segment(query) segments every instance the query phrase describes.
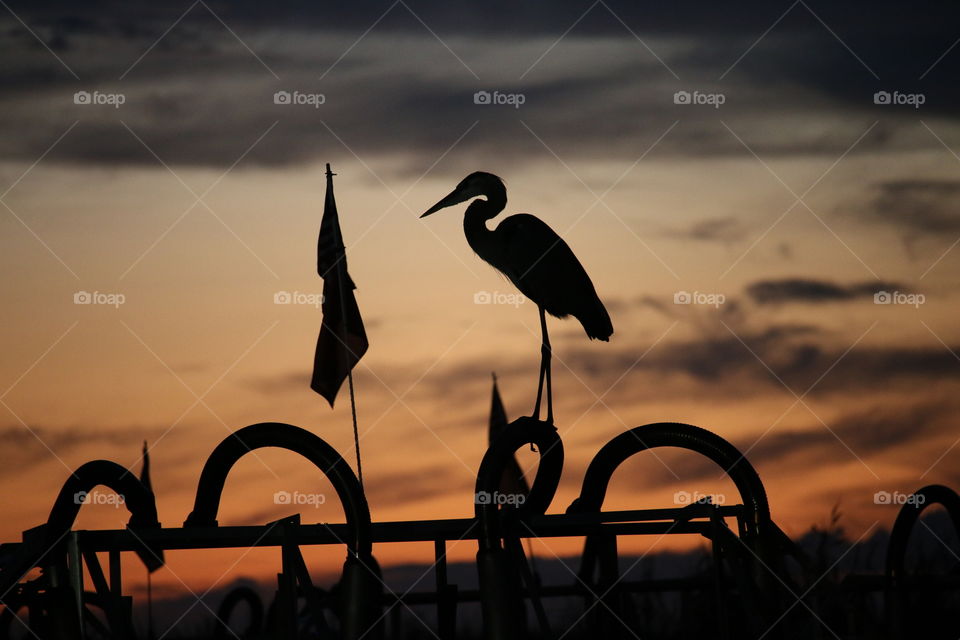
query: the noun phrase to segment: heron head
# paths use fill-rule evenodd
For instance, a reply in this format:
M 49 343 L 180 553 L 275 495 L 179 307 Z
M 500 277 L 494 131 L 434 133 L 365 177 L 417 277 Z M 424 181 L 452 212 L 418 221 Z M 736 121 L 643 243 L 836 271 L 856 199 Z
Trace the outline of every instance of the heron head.
M 505 201 L 505 188 L 501 179 L 497 176 L 490 173 L 477 171 L 470 174 L 459 183 L 455 189 L 420 216 L 422 218 L 432 214 L 440 210 L 463 202 L 479 196 L 485 196 L 489 198 L 492 193 L 502 192 Z

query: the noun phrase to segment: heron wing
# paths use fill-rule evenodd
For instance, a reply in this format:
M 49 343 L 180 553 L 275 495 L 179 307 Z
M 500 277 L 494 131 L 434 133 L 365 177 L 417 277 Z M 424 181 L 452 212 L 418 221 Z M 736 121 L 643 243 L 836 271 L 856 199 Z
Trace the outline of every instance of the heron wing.
M 609 317 L 586 271 L 565 241 L 544 222 L 531 214 L 517 214 L 504 219 L 495 230 L 502 250 L 500 268 L 522 293 L 554 316 L 561 318 L 572 315 L 579 319 L 590 338 L 608 339 L 613 330 Z

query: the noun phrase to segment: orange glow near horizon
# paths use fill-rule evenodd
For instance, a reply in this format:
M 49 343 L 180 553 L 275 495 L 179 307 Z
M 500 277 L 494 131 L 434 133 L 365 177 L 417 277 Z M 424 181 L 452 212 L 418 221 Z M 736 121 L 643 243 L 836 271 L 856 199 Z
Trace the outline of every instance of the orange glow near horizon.
M 320 312 L 312 306 L 273 304 L 276 291 L 321 292 L 313 265 L 323 186 L 320 166 L 273 170 L 240 167 L 222 180 L 205 200 L 233 231 L 199 206 L 152 246 L 193 200 L 164 168 L 109 171 L 41 164 L 9 195 L 10 206 L 27 217 L 67 268 L 14 221 L 5 218 L 0 260 L 5 273 L 5 357 L 0 365 L 9 428 L 19 434 L 2 461 L 6 516 L 0 526 L 0 540 L 18 540 L 22 530 L 43 522 L 67 473 L 90 458 L 113 459 L 139 473 L 140 440 L 148 440 L 161 522 L 179 527 L 189 510 L 205 456 L 232 430 L 257 421 L 291 422 L 319 434 L 353 463 L 349 405 L 345 388 L 332 412 L 307 386 Z M 791 535 L 800 535 L 839 506 L 849 536 L 892 524 L 896 509 L 873 501 L 875 491 L 911 491 L 925 483 L 954 481 L 956 451 L 936 462 L 953 438 L 948 418 L 938 413 L 924 433 L 905 438 L 900 449 L 846 447 L 845 433 L 829 436 L 850 414 L 872 415 L 928 402 L 952 404 L 956 374 L 935 384 L 892 378 L 887 389 L 834 386 L 828 369 L 810 397 L 796 401 L 814 380 L 790 379 L 791 392 L 776 379 L 789 362 L 764 362 L 750 354 L 766 323 L 818 326 L 838 354 L 893 345 L 937 350 L 960 339 L 952 322 L 956 272 L 944 264 L 922 282 L 928 298 L 923 308 L 885 308 L 862 302 L 820 306 L 787 305 L 722 315 L 723 308 L 672 305 L 678 290 L 717 292 L 742 303 L 749 282 L 795 271 L 840 282 L 870 280 L 852 253 L 892 274 L 916 269 L 891 235 L 852 235 L 847 248 L 798 209 L 771 233 L 776 237 L 739 259 L 748 245 L 699 247 L 670 234 L 713 212 L 738 211 L 754 238 L 792 199 L 751 157 L 682 163 L 650 157 L 629 173 L 600 206 L 549 157 L 507 176 L 508 212 L 531 211 L 562 233 L 582 260 L 611 310 L 616 332 L 610 344 L 588 343 L 575 321 L 552 321 L 557 422 L 567 451 L 563 481 L 550 512 L 561 513 L 577 494 L 586 465 L 601 445 L 630 426 L 666 420 L 699 424 L 756 453 L 747 454 L 765 481 L 775 520 Z M 349 264 L 372 347 L 355 372 L 366 485 L 374 521 L 470 517 L 475 472 L 485 448 L 491 370 L 497 369 L 508 413 L 515 418 L 533 407 L 539 338 L 534 305 L 474 305 L 475 292 L 513 292 L 512 286 L 472 255 L 462 235 L 460 208 L 420 221 L 416 216 L 459 180 L 437 170 L 397 203 L 357 162 L 335 161 L 337 195 Z M 221 524 L 260 524 L 291 514 L 291 507 L 272 503 L 274 491 L 332 492 L 316 470 L 290 452 L 261 451 L 240 461 L 228 480 L 220 513 Z M 738 498 L 719 472 L 691 482 L 670 470 L 689 468 L 688 453 L 659 451 L 632 460 L 616 473 L 606 505 L 610 509 L 673 506 L 676 491 L 722 494 L 729 503 Z M 209 589 L 227 573 L 269 581 L 277 569 L 276 550 L 224 550 L 170 553 L 170 566 L 157 574 L 156 592 Z M 742 336 L 746 365 L 714 379 L 698 378 L 657 360 L 660 349 L 703 338 L 728 339 Z M 842 198 L 845 182 L 895 169 L 897 158 L 878 155 L 846 159 L 810 200 L 815 209 Z M 378 545 L 382 565 L 433 561 L 429 545 Z M 83 508 L 76 528 L 119 528 L 127 513 L 103 505 Z M 822 159 L 775 166 L 789 183 L 805 184 L 825 169 Z M 625 552 L 690 548 L 704 541 L 672 537 L 621 543 Z M 799 434 L 798 445 L 828 434 L 826 442 L 765 458 L 763 445 L 781 434 Z M 342 548 L 304 551 L 317 572 L 333 576 L 342 562 Z M 76 291 L 123 293 L 121 307 L 72 304 Z M 576 556 L 580 540 L 538 542 L 543 555 Z M 301 511 L 305 522 L 343 521 L 337 504 Z M 218 178 L 214 171 L 177 169 L 183 180 L 201 191 Z M 623 172 L 599 161 L 575 167 L 590 177 Z M 143 588 L 142 573 L 132 555 L 124 562 L 131 589 Z M 451 550 L 450 560 L 472 561 L 477 545 L 464 541 Z M 794 258 L 781 265 L 770 247 L 789 240 Z M 642 298 L 661 300 L 667 313 L 637 302 Z M 709 203 L 687 186 L 693 182 L 712 194 Z M 521 462 L 532 474 L 537 456 L 521 454 Z M 66 221 L 55 214 L 70 205 Z

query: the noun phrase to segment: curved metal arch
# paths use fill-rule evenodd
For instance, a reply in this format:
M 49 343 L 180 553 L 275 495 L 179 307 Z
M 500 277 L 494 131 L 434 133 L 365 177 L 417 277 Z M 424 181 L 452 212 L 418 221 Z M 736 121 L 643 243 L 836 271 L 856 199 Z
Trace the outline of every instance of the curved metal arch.
M 105 460 L 93 460 L 82 465 L 73 472 L 63 485 L 53 505 L 45 527 L 45 536 L 51 545 L 60 540 L 72 527 L 83 504 L 82 494 L 87 494 L 97 486 L 104 485 L 123 498 L 123 503 L 131 515 L 127 528 L 160 528 L 154 494 L 128 469 L 114 462 Z M 141 543 L 136 552 L 151 572 L 164 565 L 164 551 Z
M 636 427 L 618 435 L 601 448 L 589 465 L 582 484 L 581 493 L 567 509 L 568 513 L 597 511 L 601 509 L 612 474 L 627 459 L 640 452 L 659 447 L 676 447 L 693 451 L 706 457 L 718 464 L 729 476 L 736 486 L 749 516 L 746 520 L 747 534 L 757 536 L 770 520 L 770 512 L 765 490 L 757 472 L 739 450 L 723 438 L 707 430 L 688 424 L 664 422 Z
M 516 451 L 527 444 L 535 444 L 540 454 L 540 460 L 534 480 L 524 503 L 517 508 L 516 515 L 522 517 L 529 515 L 542 515 L 550 505 L 558 487 L 562 471 L 564 456 L 563 446 L 555 426 L 527 417 L 521 417 L 511 423 L 489 447 L 480 463 L 475 486 L 475 515 L 481 526 L 480 544 L 482 548 L 493 548 L 499 546 L 500 534 L 498 523 L 498 505 L 491 501 L 485 502 L 476 499 L 483 491 L 490 495 L 498 490 L 502 473 Z
M 131 514 L 128 527 L 159 527 L 154 494 L 142 484 L 135 474 L 119 464 L 105 460 L 94 460 L 84 464 L 75 470 L 63 485 L 54 503 L 47 521 L 48 535 L 61 535 L 70 530 L 83 503 L 78 494 L 88 493 L 98 485 L 105 485 L 123 498 L 123 503 Z
M 950 488 L 943 485 L 927 485 L 912 494 L 915 499 L 907 501 L 900 510 L 891 531 L 886 562 L 886 574 L 891 583 L 895 583 L 904 577 L 906 551 L 910 535 L 922 512 L 931 505 L 940 504 L 946 509 L 959 536 L 960 534 L 960 495 Z M 919 501 L 916 497 L 923 497 Z
M 910 535 L 922 512 L 931 505 L 940 504 L 946 509 L 956 531 L 960 535 L 960 496 L 950 488 L 943 485 L 928 485 L 916 491 L 900 510 L 891 531 L 887 552 L 885 573 L 886 577 L 885 603 L 887 623 L 895 635 L 903 632 L 909 612 L 908 596 L 904 584 L 906 576 L 905 559 Z
M 142 484 L 135 474 L 117 463 L 104 460 L 94 460 L 84 464 L 75 470 L 63 484 L 51 510 L 46 523 L 37 529 L 39 535 L 33 543 L 28 544 L 6 565 L 0 567 L 0 593 L 6 593 L 33 567 L 40 563 L 52 548 L 60 544 L 72 527 L 83 504 L 82 493 L 88 493 L 97 486 L 104 485 L 123 497 L 123 503 L 131 515 L 127 527 L 132 528 L 160 528 L 154 494 Z M 162 549 L 138 541 L 135 551 L 151 572 L 164 565 L 164 553 Z
M 184 527 L 216 526 L 221 496 L 228 473 L 239 459 L 253 450 L 266 447 L 277 447 L 295 452 L 312 462 L 330 481 L 343 506 L 347 523 L 352 533 L 345 542 L 351 555 L 370 556 L 372 551 L 371 518 L 367 501 L 358 481 L 351 468 L 335 449 L 318 436 L 302 428 L 284 423 L 266 422 L 247 426 L 229 435 L 215 448 L 206 461 L 200 476 L 193 510 L 184 523 Z
M 478 538 L 477 566 L 481 595 L 481 608 L 485 637 L 503 639 L 527 637 L 524 611 L 520 585 L 521 575 L 517 561 L 501 543 L 501 514 L 513 519 L 531 515 L 542 515 L 550 505 L 555 494 L 561 477 L 564 455 L 562 442 L 554 426 L 530 417 L 522 417 L 509 424 L 486 451 L 479 468 L 475 488 L 475 515 L 482 530 Z M 484 491 L 489 497 L 498 490 L 503 472 L 517 450 L 526 444 L 535 444 L 541 456 L 536 475 L 524 503 L 516 508 L 501 511 L 493 499 L 482 501 L 477 498 Z
M 664 422 L 632 428 L 615 437 L 602 447 L 590 463 L 584 477 L 580 494 L 567 509 L 567 513 L 600 512 L 612 475 L 622 463 L 637 453 L 659 447 L 674 447 L 693 451 L 710 459 L 722 468 L 735 484 L 746 513 L 739 521 L 741 539 L 761 561 L 756 563 L 753 555 L 740 553 L 735 547 L 735 562 L 742 562 L 749 573 L 737 572 L 738 581 L 749 596 L 744 599 L 749 605 L 748 625 L 760 634 L 782 608 L 773 596 L 776 586 L 770 579 L 769 570 L 781 580 L 786 579 L 782 566 L 773 549 L 780 533 L 771 520 L 765 489 L 756 471 L 739 450 L 723 438 L 707 430 L 688 424 Z M 606 549 L 613 549 L 615 567 L 615 546 Z

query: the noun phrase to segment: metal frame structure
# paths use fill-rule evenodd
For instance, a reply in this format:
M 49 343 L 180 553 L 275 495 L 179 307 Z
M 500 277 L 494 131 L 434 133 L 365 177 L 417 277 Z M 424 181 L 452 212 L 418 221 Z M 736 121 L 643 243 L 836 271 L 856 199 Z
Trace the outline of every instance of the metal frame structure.
M 151 571 L 163 565 L 165 550 L 279 546 L 282 555 L 276 597 L 265 616 L 258 595 L 247 587 L 229 594 L 219 608 L 213 637 L 230 637 L 226 624 L 235 606 L 244 601 L 251 610 L 251 631 L 267 630 L 264 638 L 303 638 L 301 607 L 318 623 L 330 612 L 337 621 L 337 637 L 353 640 L 400 637 L 396 603 L 436 606 L 439 638 L 456 638 L 458 602 L 479 602 L 487 640 L 558 637 L 543 604 L 545 598 L 562 596 L 582 598 L 593 633 L 605 638 L 630 637 L 627 620 L 634 619 L 627 593 L 698 589 L 712 594 L 713 638 L 816 638 L 826 636 L 815 611 L 817 594 L 804 589 L 809 563 L 802 552 L 772 521 L 764 485 L 747 459 L 730 443 L 710 431 L 680 423 L 659 423 L 629 429 L 602 447 L 588 466 L 578 498 L 562 514 L 546 514 L 558 488 L 563 466 L 563 446 L 554 426 L 529 418 L 519 418 L 487 450 L 477 473 L 476 494 L 496 492 L 503 470 L 519 448 L 534 444 L 541 460 L 526 500 L 520 507 L 475 500 L 474 518 L 373 523 L 361 484 L 340 454 L 315 434 L 287 423 L 260 423 L 237 430 L 218 445 L 207 460 L 199 478 L 194 507 L 182 527 L 164 528 L 158 522 L 154 495 L 128 469 L 103 459 L 83 464 L 62 487 L 46 523 L 24 532 L 22 542 L 0 545 L 0 640 L 9 637 L 14 616 L 26 607 L 30 630 L 39 638 L 80 640 L 87 637 L 136 638 L 131 597 L 123 595 L 120 553 L 134 551 Z M 344 509 L 346 524 L 301 524 L 299 514 L 259 526 L 219 526 L 217 514 L 226 477 L 239 458 L 261 447 L 282 447 L 306 457 L 330 480 Z M 657 447 L 679 447 L 707 457 L 729 475 L 740 495 L 740 504 L 724 506 L 700 502 L 677 508 L 603 511 L 603 502 L 612 474 L 630 457 Z M 849 576 L 843 586 L 852 593 L 883 593 L 891 636 L 900 638 L 910 614 L 910 595 L 921 588 L 958 589 L 960 580 L 921 581 L 906 574 L 904 560 L 909 534 L 926 505 L 943 504 L 960 532 L 960 497 L 949 488 L 933 485 L 917 492 L 924 500 L 907 501 L 891 534 L 886 576 Z M 712 544 L 711 578 L 650 581 L 625 580 L 618 567 L 618 538 L 626 535 L 700 535 Z M 435 582 L 434 589 L 400 596 L 387 591 L 372 550 L 374 543 L 434 542 Z M 585 543 L 577 581 L 571 585 L 541 585 L 531 571 L 521 539 L 583 536 Z M 102 484 L 123 495 L 131 517 L 126 530 L 72 531 L 80 506 L 74 496 Z M 339 583 L 328 592 L 314 586 L 299 548 L 305 545 L 343 545 L 347 551 Z M 477 540 L 478 590 L 463 590 L 448 581 L 446 552 L 449 541 Z M 108 552 L 109 564 L 106 574 L 98 561 L 97 552 Z M 84 592 L 84 566 L 95 590 Z M 41 576 L 24 579 L 37 566 Z M 736 531 L 727 526 L 727 519 L 736 519 Z

